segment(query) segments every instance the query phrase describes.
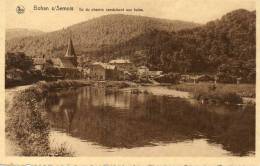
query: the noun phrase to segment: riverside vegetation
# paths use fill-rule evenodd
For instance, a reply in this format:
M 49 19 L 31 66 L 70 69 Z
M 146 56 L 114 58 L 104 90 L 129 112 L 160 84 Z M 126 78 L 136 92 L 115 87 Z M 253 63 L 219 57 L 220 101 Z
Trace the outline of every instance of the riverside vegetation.
M 217 84 L 213 90 L 212 88 L 212 84 L 208 83 L 201 83 L 195 84 L 187 83 L 183 83 L 181 84 L 177 84 L 169 87 L 176 90 L 190 92 L 192 93 L 194 98 L 198 100 L 207 100 L 221 103 L 225 103 L 238 104 L 242 103 L 242 97 L 255 98 L 255 85 L 253 84 Z
M 12 107 L 6 111 L 8 117 L 6 121 L 6 129 L 7 137 L 16 142 L 21 149 L 21 155 L 26 156 L 71 156 L 74 154 L 66 146 L 65 144 L 60 145 L 59 147 L 53 148 L 50 147 L 49 138 L 48 136 L 50 127 L 44 108 L 44 100 L 49 90 L 53 90 L 79 87 L 84 86 L 89 84 L 82 81 L 58 81 L 56 82 L 47 83 L 45 82 L 40 82 L 33 86 L 20 92 L 14 96 L 13 103 Z

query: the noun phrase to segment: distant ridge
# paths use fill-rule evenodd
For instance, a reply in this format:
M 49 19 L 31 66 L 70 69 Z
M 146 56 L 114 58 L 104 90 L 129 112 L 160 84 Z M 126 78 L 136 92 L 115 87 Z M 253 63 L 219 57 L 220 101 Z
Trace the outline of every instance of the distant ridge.
M 6 29 L 6 40 L 9 40 L 15 38 L 19 38 L 33 36 L 41 35 L 45 33 L 45 32 L 38 30 L 31 29 L 19 28 L 9 28 L 11 29 Z
M 72 37 L 75 48 L 77 55 L 83 54 L 90 51 L 97 50 L 106 46 L 111 46 L 119 44 L 130 40 L 140 35 L 148 32 L 155 29 L 160 30 L 171 32 L 200 26 L 199 24 L 188 22 L 162 19 L 140 16 L 118 14 L 106 15 L 73 25 L 64 30 L 60 30 L 44 34 L 40 36 L 26 37 L 21 37 L 14 40 L 8 40 L 6 44 L 6 51 L 24 51 L 27 55 L 32 56 L 40 56 L 44 53 L 48 58 L 48 56 L 55 57 L 64 55 L 66 47 L 68 35 L 68 30 L 72 33 Z M 5 35 L 9 38 L 10 33 Z

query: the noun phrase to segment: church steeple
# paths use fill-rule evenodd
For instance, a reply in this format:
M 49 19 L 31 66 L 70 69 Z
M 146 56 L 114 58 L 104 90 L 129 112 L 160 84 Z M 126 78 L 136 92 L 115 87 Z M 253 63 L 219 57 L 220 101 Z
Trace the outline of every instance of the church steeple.
M 65 57 L 76 57 L 75 51 L 73 45 L 71 38 L 70 36 L 68 43 L 68 47 L 66 52 Z
M 67 67 L 68 65 L 68 63 L 70 63 L 75 67 L 77 67 L 78 63 L 77 61 L 77 57 L 74 49 L 73 44 L 71 37 L 69 37 L 67 50 L 65 56 L 62 58 L 65 64 L 65 60 L 67 63 Z

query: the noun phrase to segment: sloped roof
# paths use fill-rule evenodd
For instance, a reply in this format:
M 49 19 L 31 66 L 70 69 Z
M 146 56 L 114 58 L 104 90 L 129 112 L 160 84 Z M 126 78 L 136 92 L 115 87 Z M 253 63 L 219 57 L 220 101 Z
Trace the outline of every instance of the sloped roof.
M 66 52 L 65 57 L 72 57 L 76 56 L 75 52 L 71 38 L 70 38 L 68 43 L 68 47 Z
M 62 64 L 61 59 L 59 58 L 52 58 L 50 59 L 54 66 L 61 66 Z
M 73 62 L 70 58 L 66 58 L 62 57 L 64 58 L 52 58 L 51 60 L 54 66 L 57 66 L 61 68 L 76 68 L 75 64 Z
M 99 62 L 95 62 L 91 65 L 99 65 L 105 69 L 115 70 L 114 69 L 116 68 L 114 67 L 116 66 L 105 63 Z
M 141 66 L 139 67 L 137 68 L 139 69 L 150 69 L 146 66 Z
M 131 63 L 130 60 L 126 59 L 115 59 L 117 60 L 113 60 L 109 61 L 109 63 L 114 64 L 120 64 Z
M 61 58 L 60 58 L 62 65 L 64 68 L 76 68 L 76 66 L 74 65 L 72 60 L 71 59 Z
M 33 61 L 34 64 L 37 65 L 43 65 L 45 63 L 45 59 L 43 58 L 34 58 Z

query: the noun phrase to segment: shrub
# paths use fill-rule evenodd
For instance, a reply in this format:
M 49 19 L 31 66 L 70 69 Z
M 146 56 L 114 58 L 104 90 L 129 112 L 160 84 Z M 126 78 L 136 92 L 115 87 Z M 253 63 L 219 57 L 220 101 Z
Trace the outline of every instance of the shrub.
M 238 94 L 234 93 L 226 92 L 210 91 L 196 91 L 193 95 L 195 99 L 200 100 L 202 100 L 212 102 L 220 103 L 233 104 L 237 104 L 242 103 L 243 100 L 242 99 Z
M 153 79 L 156 81 L 162 83 L 174 83 L 174 84 L 179 82 L 179 81 L 181 77 L 182 76 L 178 73 L 170 73 L 166 74 L 162 76 L 155 78 Z

